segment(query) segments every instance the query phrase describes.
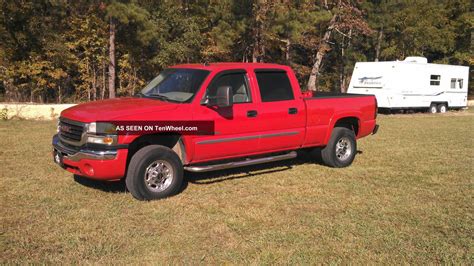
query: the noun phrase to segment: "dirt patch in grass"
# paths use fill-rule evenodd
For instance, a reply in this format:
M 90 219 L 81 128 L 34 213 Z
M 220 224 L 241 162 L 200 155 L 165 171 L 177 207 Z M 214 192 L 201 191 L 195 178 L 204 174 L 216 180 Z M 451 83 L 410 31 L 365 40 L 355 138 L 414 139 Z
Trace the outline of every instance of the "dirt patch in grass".
M 52 163 L 50 142 L 55 130 L 55 122 L 14 121 L 0 122 L 0 174 L 1 215 L 0 220 L 0 263 L 213 263 L 233 262 L 241 264 L 341 262 L 369 263 L 473 263 L 473 222 L 474 118 L 470 111 L 463 115 L 452 113 L 437 116 L 427 115 L 379 115 L 380 130 L 377 135 L 360 140 L 358 148 L 361 152 L 350 168 L 334 169 L 323 166 L 312 160 L 310 155 L 304 155 L 295 160 L 207 174 L 186 174 L 187 187 L 181 194 L 165 200 L 150 202 L 138 202 L 125 192 L 123 183 L 108 184 L 75 178 Z

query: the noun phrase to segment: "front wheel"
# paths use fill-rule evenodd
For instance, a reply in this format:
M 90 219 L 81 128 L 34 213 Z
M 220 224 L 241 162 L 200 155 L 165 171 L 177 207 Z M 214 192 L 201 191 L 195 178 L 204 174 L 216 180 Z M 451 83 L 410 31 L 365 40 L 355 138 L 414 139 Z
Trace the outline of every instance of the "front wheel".
M 328 166 L 340 168 L 349 166 L 353 161 L 357 152 L 357 145 L 355 135 L 353 131 L 347 128 L 341 127 L 334 128 L 330 139 L 326 147 L 322 149 L 321 153 L 323 162 Z
M 159 145 L 151 145 L 143 148 L 136 152 L 131 159 L 127 173 L 126 182 L 126 186 L 129 191 L 136 199 L 143 200 L 150 200 L 159 199 L 171 196 L 178 193 L 183 181 L 183 167 L 180 159 L 174 151 L 166 147 Z
M 437 113 L 438 109 L 436 104 L 431 104 L 428 110 L 428 112 L 433 114 Z

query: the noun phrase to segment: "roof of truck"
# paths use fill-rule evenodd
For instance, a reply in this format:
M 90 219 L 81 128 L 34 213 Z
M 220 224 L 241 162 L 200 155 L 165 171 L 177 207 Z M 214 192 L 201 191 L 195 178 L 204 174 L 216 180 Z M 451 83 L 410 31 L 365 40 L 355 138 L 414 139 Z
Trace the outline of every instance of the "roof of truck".
M 171 68 L 189 68 L 209 70 L 210 71 L 226 69 L 253 68 L 251 69 L 260 68 L 265 68 L 270 69 L 275 68 L 280 69 L 289 68 L 288 66 L 279 64 L 267 63 L 253 63 L 233 62 L 220 62 L 216 63 L 194 64 L 181 64 L 172 66 Z

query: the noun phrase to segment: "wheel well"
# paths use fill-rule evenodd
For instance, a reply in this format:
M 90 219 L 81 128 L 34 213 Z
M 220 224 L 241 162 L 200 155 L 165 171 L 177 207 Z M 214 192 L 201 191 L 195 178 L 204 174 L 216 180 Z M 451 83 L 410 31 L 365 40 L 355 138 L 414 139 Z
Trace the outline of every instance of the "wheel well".
M 149 145 L 161 145 L 173 149 L 177 153 L 183 163 L 185 159 L 185 153 L 184 144 L 180 141 L 181 137 L 179 134 L 150 134 L 148 135 L 144 135 L 137 138 L 131 143 L 129 145 L 128 149 L 127 162 L 127 166 L 135 153 L 142 148 Z
M 430 106 L 431 108 L 431 105 L 436 105 L 436 106 L 440 104 L 445 104 L 447 108 L 449 106 L 448 103 L 449 102 L 431 102 Z
M 334 127 L 344 127 L 354 131 L 354 132 L 357 137 L 359 130 L 359 119 L 355 117 L 347 117 L 339 119 L 335 124 Z

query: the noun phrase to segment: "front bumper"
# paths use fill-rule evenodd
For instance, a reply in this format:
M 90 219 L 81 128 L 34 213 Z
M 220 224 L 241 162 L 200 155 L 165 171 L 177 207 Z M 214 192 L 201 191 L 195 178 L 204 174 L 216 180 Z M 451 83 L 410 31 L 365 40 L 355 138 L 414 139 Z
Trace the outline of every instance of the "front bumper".
M 53 157 L 54 161 L 69 172 L 94 179 L 107 180 L 114 180 L 121 179 L 125 174 L 128 149 L 103 150 L 79 149 L 74 149 L 67 146 L 62 143 L 57 135 L 54 135 L 52 140 L 53 152 Z

